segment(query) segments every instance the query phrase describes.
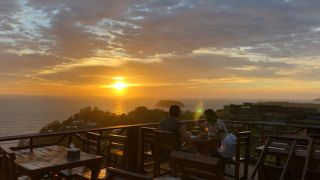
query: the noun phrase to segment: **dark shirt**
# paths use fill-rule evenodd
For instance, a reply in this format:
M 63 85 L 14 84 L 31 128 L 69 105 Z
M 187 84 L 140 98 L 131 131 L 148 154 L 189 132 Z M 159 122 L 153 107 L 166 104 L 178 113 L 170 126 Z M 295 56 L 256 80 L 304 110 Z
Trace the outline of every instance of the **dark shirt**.
M 177 119 L 172 118 L 168 118 L 163 120 L 160 122 L 160 130 L 162 131 L 166 131 L 174 133 L 175 135 L 177 147 L 181 146 L 182 142 L 181 141 L 180 130 L 179 132 L 181 125 L 182 127 L 182 123 L 177 120 Z

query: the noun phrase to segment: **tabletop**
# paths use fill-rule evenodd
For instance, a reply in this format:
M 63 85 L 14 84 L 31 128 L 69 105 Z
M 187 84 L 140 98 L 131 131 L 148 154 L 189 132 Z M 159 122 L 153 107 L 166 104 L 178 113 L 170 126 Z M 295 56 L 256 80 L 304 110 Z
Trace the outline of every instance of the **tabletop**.
M 90 166 L 91 164 L 92 168 L 98 168 L 98 167 L 102 161 L 102 157 L 93 154 L 89 154 L 84 152 L 80 152 L 80 157 L 76 159 L 68 159 L 67 154 L 68 148 L 61 146 L 53 145 L 55 146 L 50 146 L 35 148 L 31 152 L 29 149 L 21 150 L 14 151 L 16 158 L 15 162 L 17 169 L 21 170 L 27 174 L 30 175 L 45 173 L 52 171 L 57 171 L 81 166 L 85 165 Z

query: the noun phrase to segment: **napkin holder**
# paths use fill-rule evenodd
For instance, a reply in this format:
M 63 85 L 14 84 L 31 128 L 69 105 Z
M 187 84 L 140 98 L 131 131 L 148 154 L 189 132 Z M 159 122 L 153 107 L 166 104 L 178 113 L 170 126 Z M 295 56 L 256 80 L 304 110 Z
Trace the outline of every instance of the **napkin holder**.
M 75 160 L 80 159 L 80 149 L 78 148 L 74 148 L 76 149 L 68 149 L 67 154 L 67 159 L 70 160 Z

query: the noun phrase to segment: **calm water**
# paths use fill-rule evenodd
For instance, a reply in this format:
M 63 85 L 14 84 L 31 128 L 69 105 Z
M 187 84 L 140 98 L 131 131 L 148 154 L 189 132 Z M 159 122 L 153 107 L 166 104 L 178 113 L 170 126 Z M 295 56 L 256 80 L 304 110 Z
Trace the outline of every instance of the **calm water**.
M 36 133 L 45 125 L 55 120 L 62 121 L 66 119 L 84 107 L 91 106 L 95 106 L 103 110 L 118 113 L 131 111 L 138 106 L 145 106 L 149 108 L 154 108 L 159 99 L 110 99 L 98 97 L 58 97 L 36 96 L 0 96 L 0 136 L 16 135 L 30 133 Z M 171 99 L 182 101 L 186 106 L 183 110 L 194 110 L 198 108 L 209 108 L 218 109 L 223 107 L 223 105 L 233 103 L 251 102 L 255 101 L 228 99 L 229 100 L 221 99 L 207 99 L 203 100 L 199 99 Z

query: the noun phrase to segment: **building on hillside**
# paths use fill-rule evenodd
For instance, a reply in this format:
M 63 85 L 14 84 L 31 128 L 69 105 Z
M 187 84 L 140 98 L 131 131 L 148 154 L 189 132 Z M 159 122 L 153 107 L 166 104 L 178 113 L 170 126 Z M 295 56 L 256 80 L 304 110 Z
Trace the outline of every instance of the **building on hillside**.
M 242 105 L 238 105 L 232 104 L 224 106 L 224 114 L 226 119 L 241 121 L 267 122 L 274 123 L 290 123 L 290 120 L 303 120 L 308 118 L 313 117 L 320 120 L 320 116 L 317 116 L 317 108 L 293 107 L 288 107 L 277 105 L 271 105 L 259 103 L 256 104 L 252 103 L 243 103 Z

